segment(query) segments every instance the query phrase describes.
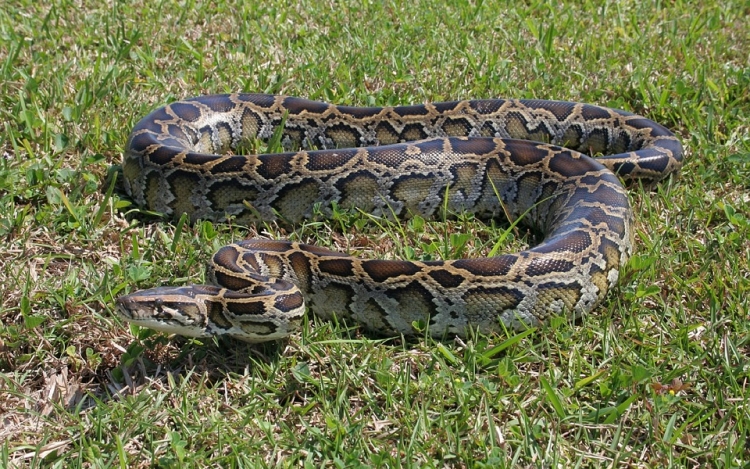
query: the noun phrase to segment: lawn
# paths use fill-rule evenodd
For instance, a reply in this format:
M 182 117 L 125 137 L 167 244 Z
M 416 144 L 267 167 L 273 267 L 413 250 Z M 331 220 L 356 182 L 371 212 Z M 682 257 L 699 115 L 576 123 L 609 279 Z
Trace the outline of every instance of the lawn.
M 750 7 L 746 0 L 590 2 L 415 1 L 95 2 L 5 0 L 0 19 L 0 467 L 580 467 L 745 467 L 750 458 Z M 619 284 L 593 313 L 577 321 L 558 318 L 535 330 L 441 341 L 372 338 L 354 325 L 307 318 L 301 332 L 284 341 L 255 346 L 227 339 L 186 340 L 128 326 L 113 315 L 114 297 L 142 288 L 203 282 L 205 261 L 224 243 L 255 236 L 301 240 L 374 258 L 483 256 L 506 229 L 459 215 L 455 220 L 385 224 L 363 214 L 341 214 L 285 230 L 273 224 L 179 223 L 139 209 L 122 193 L 119 166 L 128 134 L 136 122 L 157 106 L 185 97 L 238 91 L 288 94 L 340 104 L 377 106 L 490 97 L 536 98 L 588 102 L 637 112 L 674 130 L 686 147 L 684 169 L 652 190 L 635 185 L 629 189 L 635 216 L 635 255 L 622 270 Z M 503 249 L 515 251 L 534 238 L 513 230 Z

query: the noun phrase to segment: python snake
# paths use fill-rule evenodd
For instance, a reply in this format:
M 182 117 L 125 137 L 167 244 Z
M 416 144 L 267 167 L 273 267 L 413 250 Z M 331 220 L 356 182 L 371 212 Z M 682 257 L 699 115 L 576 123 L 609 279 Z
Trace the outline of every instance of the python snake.
M 232 94 L 200 97 L 173 103 L 152 112 L 135 126 L 125 150 L 123 169 L 126 190 L 138 205 L 178 218 L 225 220 L 246 223 L 275 220 L 294 225 L 311 216 L 314 206 L 329 212 L 332 205 L 387 217 L 435 216 L 466 211 L 485 219 L 510 218 L 542 232 L 542 243 L 523 251 L 494 257 L 439 261 L 366 260 L 314 246 L 280 240 L 250 239 L 220 248 L 209 265 L 207 276 L 214 285 L 160 287 L 117 298 L 117 313 L 124 319 L 149 328 L 189 336 L 227 335 L 251 342 L 281 339 L 298 328 L 306 308 L 323 318 L 336 317 L 385 335 L 417 335 L 426 327 L 432 336 L 466 335 L 470 329 L 487 332 L 538 325 L 552 315 L 589 313 L 604 297 L 632 252 L 632 210 L 620 178 L 658 181 L 682 166 L 682 145 L 668 129 L 645 118 L 622 111 L 592 105 L 554 101 L 489 99 L 382 108 L 346 107 L 291 97 L 260 94 Z M 233 155 L 252 139 L 268 140 L 283 123 L 282 145 L 301 150 L 278 154 Z

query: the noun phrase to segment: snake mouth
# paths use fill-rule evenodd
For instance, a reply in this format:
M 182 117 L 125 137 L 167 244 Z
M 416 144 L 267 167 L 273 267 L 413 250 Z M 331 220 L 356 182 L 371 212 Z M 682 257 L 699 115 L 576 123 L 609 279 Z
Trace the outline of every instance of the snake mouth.
M 116 307 L 114 310 L 115 314 L 116 314 L 123 319 L 130 320 L 137 319 L 132 315 L 133 308 L 132 301 L 129 300 L 127 296 L 122 296 L 115 299 Z
M 172 320 L 174 316 L 168 302 L 166 302 L 161 298 L 152 294 L 152 290 L 146 290 L 135 293 L 121 296 L 116 299 L 116 304 L 115 313 L 125 320 L 134 321 L 146 322 L 154 320 Z

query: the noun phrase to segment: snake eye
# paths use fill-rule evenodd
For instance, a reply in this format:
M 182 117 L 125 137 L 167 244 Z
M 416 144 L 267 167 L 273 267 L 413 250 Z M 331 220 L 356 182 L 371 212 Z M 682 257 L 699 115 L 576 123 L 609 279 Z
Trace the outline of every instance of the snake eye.
M 159 311 L 161 311 L 163 307 L 163 303 L 164 303 L 162 298 L 158 298 L 154 300 L 154 307 Z

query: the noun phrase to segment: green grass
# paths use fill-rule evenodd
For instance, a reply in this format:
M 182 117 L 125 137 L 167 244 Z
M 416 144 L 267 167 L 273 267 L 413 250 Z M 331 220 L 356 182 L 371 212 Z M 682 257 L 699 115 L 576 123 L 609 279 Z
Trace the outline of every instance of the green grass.
M 743 467 L 750 458 L 750 299 L 750 6 L 746 1 L 502 2 L 279 2 L 167 2 L 51 3 L 9 0 L 0 14 L 0 467 L 358 466 L 417 467 Z M 202 223 L 193 226 L 145 218 L 109 183 L 132 125 L 156 106 L 182 97 L 234 91 L 285 93 L 349 105 L 386 105 L 469 98 L 510 97 L 585 101 L 639 112 L 673 129 L 683 139 L 687 160 L 682 173 L 653 192 L 631 188 L 636 221 L 636 255 L 624 269 L 620 284 L 593 314 L 575 324 L 561 319 L 529 334 L 473 337 L 464 341 L 377 341 L 352 326 L 311 319 L 302 332 L 285 342 L 256 346 L 227 341 L 192 341 L 131 330 L 112 315 L 113 297 L 136 288 L 202 281 L 204 261 L 222 244 L 257 234 L 302 239 L 374 257 L 444 257 L 486 255 L 500 231 L 471 220 L 404 223 L 384 229 L 366 217 L 343 214 L 330 221 L 315 219 L 291 233 L 269 226 L 247 227 Z M 525 236 L 522 230 L 507 243 L 514 250 Z

